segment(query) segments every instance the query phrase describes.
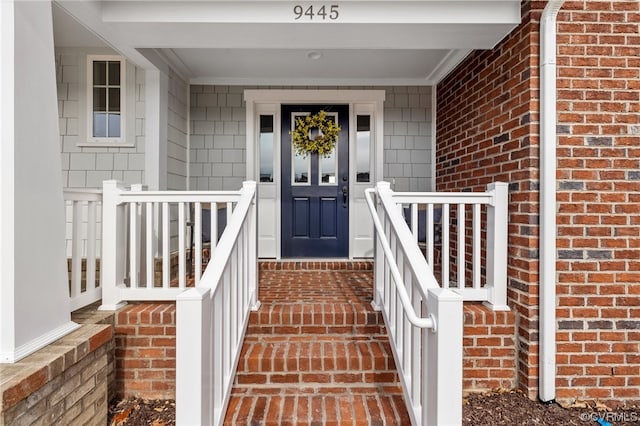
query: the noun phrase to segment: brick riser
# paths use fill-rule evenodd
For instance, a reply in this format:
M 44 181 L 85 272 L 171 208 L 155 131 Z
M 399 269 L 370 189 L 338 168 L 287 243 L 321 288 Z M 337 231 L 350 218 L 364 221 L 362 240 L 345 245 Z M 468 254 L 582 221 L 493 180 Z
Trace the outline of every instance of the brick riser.
M 263 302 L 270 299 L 269 289 L 277 289 L 283 282 L 278 279 L 274 286 L 261 289 L 262 308 L 251 315 L 224 424 L 261 424 L 272 425 L 297 424 L 410 424 L 398 376 L 381 314 L 374 312 L 358 289 L 343 301 L 334 301 L 335 294 L 318 304 L 300 300 L 293 303 L 276 301 Z M 286 271 L 288 280 L 298 279 L 321 283 L 332 276 Z M 306 294 L 317 291 L 312 283 Z

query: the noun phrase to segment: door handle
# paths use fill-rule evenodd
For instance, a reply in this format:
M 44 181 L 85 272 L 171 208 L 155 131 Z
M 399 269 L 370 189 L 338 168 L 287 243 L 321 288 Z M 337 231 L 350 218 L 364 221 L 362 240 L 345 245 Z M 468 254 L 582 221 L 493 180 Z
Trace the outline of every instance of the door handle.
M 343 202 L 343 207 L 346 208 L 347 206 L 348 190 L 348 186 L 346 185 L 345 184 L 342 188 Z

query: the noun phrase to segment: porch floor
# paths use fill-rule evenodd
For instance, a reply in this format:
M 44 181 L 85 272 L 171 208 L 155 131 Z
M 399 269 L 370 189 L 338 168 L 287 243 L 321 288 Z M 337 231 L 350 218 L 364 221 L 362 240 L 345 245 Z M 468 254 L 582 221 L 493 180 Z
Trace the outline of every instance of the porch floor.
M 410 424 L 382 315 L 371 308 L 373 275 L 371 262 L 330 262 L 261 262 L 259 279 L 261 308 L 251 315 L 224 424 L 258 424 L 275 425 L 298 424 Z

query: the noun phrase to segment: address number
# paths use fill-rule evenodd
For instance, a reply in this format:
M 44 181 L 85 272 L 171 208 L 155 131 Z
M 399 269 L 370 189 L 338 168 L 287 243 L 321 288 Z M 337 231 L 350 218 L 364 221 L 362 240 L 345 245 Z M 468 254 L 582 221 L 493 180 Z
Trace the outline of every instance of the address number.
M 339 5 L 320 5 L 322 6 L 315 5 L 311 5 L 304 7 L 301 5 L 294 5 L 293 12 L 295 16 L 295 20 L 305 19 L 310 21 L 315 19 L 318 20 L 337 20 L 339 17 Z

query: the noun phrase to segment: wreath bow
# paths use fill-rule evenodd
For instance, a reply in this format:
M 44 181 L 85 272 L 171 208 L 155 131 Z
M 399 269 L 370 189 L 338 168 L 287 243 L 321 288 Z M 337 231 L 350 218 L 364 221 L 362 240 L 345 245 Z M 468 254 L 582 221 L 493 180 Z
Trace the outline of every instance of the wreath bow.
M 317 114 L 304 117 L 297 117 L 295 123 L 295 129 L 291 131 L 293 147 L 296 153 L 304 157 L 310 154 L 316 153 L 324 157 L 330 156 L 334 149 L 341 127 L 337 125 L 333 119 L 328 119 L 325 111 L 321 110 Z

